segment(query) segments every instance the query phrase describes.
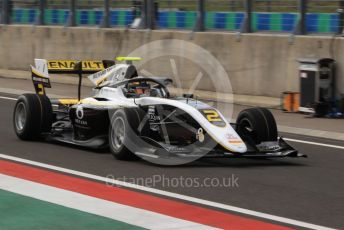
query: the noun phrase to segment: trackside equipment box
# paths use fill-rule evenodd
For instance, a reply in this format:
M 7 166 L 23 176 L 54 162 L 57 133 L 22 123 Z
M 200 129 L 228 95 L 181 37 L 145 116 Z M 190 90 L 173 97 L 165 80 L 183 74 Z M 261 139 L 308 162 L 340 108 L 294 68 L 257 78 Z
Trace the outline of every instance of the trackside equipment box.
M 300 64 L 299 68 L 300 86 L 300 103 L 299 112 L 314 113 L 314 109 L 316 105 L 323 104 L 328 104 L 332 103 L 335 99 L 335 60 L 328 58 L 324 58 L 320 59 L 300 59 L 298 60 Z

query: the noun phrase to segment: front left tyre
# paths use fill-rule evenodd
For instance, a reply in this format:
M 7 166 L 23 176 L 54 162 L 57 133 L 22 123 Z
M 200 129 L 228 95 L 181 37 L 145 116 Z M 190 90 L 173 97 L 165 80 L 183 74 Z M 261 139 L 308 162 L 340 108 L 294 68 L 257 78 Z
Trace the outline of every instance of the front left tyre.
M 48 97 L 44 95 L 30 94 L 22 94 L 18 99 L 16 103 L 13 115 L 13 122 L 14 130 L 19 139 L 26 140 L 35 140 L 40 138 L 42 133 L 47 132 L 51 130 L 53 116 L 52 107 L 51 103 Z

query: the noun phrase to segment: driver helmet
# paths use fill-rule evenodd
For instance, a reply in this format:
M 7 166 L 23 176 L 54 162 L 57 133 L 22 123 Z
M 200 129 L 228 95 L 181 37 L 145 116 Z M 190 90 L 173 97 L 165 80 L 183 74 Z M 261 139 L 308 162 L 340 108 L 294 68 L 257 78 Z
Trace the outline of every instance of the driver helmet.
M 140 95 L 149 95 L 150 93 L 150 88 L 151 88 L 149 84 L 145 82 L 140 82 L 139 84 L 138 82 L 134 89 L 135 94 Z

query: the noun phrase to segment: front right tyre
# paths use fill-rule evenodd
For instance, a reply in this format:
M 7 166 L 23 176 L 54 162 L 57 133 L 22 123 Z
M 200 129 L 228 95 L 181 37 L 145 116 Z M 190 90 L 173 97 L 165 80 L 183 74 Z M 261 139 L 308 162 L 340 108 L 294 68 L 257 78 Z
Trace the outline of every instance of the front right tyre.
M 239 135 L 244 139 L 248 139 L 254 142 L 254 144 L 259 144 L 262 142 L 272 142 L 277 141 L 278 136 L 277 125 L 272 113 L 268 109 L 264 108 L 256 107 L 258 108 L 252 108 L 246 109 L 240 112 L 237 119 L 236 124 L 236 130 Z
M 112 116 L 109 131 L 109 146 L 112 153 L 115 158 L 119 160 L 125 160 L 127 161 L 140 159 L 134 154 L 127 147 L 129 141 L 128 139 L 130 135 L 129 134 L 131 128 L 128 122 L 128 118 L 126 112 L 122 109 L 117 109 Z

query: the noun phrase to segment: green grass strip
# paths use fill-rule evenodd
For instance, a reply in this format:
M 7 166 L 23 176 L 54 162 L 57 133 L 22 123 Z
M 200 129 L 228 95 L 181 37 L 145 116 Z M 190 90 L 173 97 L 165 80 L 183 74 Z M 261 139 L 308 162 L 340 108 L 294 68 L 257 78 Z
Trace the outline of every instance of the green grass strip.
M 88 229 L 107 230 L 114 230 L 121 229 L 125 230 L 130 229 L 143 229 L 141 228 L 118 221 L 69 208 L 42 201 L 2 190 L 0 190 L 0 211 L 1 215 L 0 222 L 1 229 L 9 229 L 13 230 L 26 229 L 44 230 L 42 229 L 57 230 L 65 229 L 82 230 Z

